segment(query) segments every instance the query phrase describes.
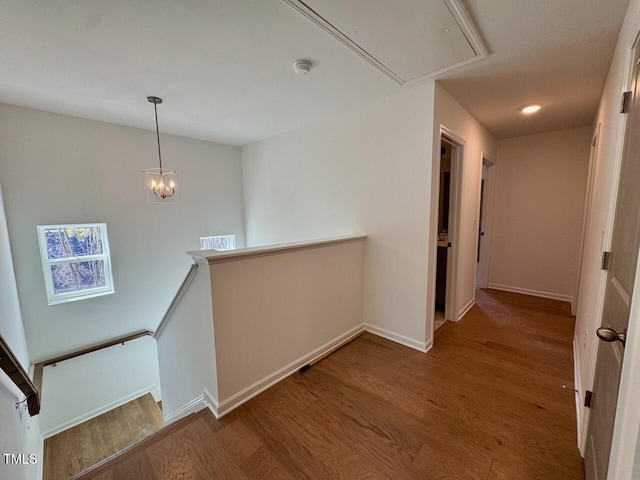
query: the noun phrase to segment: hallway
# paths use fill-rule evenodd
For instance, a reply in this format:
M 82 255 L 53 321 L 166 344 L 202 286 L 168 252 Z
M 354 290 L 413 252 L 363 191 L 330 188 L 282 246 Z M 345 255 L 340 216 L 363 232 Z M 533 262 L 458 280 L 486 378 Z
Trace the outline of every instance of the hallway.
M 449 322 L 437 331 L 434 348 L 426 355 L 367 333 L 302 374 L 296 373 L 218 421 L 208 411 L 193 415 L 182 427 L 166 435 L 158 435 L 112 463 L 81 478 L 120 479 L 303 478 L 474 479 L 567 480 L 583 478 L 583 464 L 576 446 L 575 406 L 573 392 L 561 387 L 574 385 L 571 343 L 574 321 L 566 303 L 493 290 L 477 291 L 477 303 L 459 324 Z

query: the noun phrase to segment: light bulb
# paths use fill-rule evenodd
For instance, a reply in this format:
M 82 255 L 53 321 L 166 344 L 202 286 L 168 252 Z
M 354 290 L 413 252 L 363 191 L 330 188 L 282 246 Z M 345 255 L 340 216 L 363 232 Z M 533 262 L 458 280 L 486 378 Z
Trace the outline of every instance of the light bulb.
M 541 109 L 542 105 L 538 104 L 533 104 L 524 107 L 521 109 L 522 113 L 527 114 L 532 114 L 537 112 Z

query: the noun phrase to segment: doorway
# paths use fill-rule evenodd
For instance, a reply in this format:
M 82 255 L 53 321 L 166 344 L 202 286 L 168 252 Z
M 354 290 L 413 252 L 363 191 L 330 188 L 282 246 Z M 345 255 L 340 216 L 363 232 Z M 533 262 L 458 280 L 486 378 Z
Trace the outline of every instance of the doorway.
M 460 168 L 463 151 L 463 143 L 444 130 L 441 133 L 439 158 L 435 186 L 438 200 L 436 236 L 437 236 L 435 280 L 434 325 L 434 332 L 448 321 L 456 321 L 455 304 L 456 239 L 460 185 Z
M 476 273 L 476 289 L 488 287 L 489 262 L 490 250 L 490 232 L 492 208 L 492 193 L 494 170 L 494 164 L 482 154 L 482 169 L 480 189 L 480 200 L 478 228 L 478 243 Z

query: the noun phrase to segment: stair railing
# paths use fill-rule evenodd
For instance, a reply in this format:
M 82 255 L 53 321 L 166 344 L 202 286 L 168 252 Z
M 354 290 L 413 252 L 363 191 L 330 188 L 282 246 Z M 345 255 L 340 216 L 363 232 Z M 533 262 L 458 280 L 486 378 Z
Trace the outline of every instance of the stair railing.
M 156 340 L 161 336 L 163 331 L 169 322 L 172 316 L 185 294 L 191 284 L 197 273 L 198 267 L 198 263 L 193 263 L 184 280 L 173 299 L 155 332 L 153 336 Z
M 26 397 L 26 401 L 29 413 L 32 417 L 40 412 L 40 400 L 39 393 L 36 387 L 29 377 L 3 337 L 0 334 L 0 367 L 20 390 Z
M 193 263 L 190 268 L 184 280 L 178 290 L 161 321 L 155 333 L 148 330 L 141 331 L 116 338 L 84 348 L 66 353 L 34 364 L 34 381 L 32 382 L 2 338 L 0 353 L 0 366 L 10 377 L 26 396 L 30 414 L 34 415 L 38 413 L 40 409 L 39 391 L 41 390 L 44 367 L 113 346 L 125 343 L 144 336 L 152 336 L 157 340 L 162 333 L 195 277 L 197 273 L 198 263 Z

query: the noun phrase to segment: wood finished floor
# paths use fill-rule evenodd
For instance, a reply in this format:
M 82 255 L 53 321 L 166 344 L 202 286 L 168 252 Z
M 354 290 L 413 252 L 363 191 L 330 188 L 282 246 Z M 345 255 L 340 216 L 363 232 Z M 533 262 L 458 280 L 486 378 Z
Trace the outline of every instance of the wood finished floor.
M 162 412 L 154 400 L 153 396 L 149 393 L 101 415 L 46 439 L 44 444 L 43 480 L 65 480 L 123 449 L 139 441 L 162 428 L 163 424 Z
M 239 479 L 401 479 L 561 480 L 584 479 L 583 463 L 576 447 L 574 394 L 561 385 L 573 385 L 571 344 L 574 322 L 565 303 L 491 290 L 477 292 L 477 303 L 460 323 L 447 322 L 437 333 L 433 349 L 426 355 L 367 333 L 302 374 L 296 373 L 218 421 L 208 411 L 196 414 L 172 432 L 146 444 L 108 467 L 81 478 L 103 480 L 135 479 L 139 480 L 232 478 Z

